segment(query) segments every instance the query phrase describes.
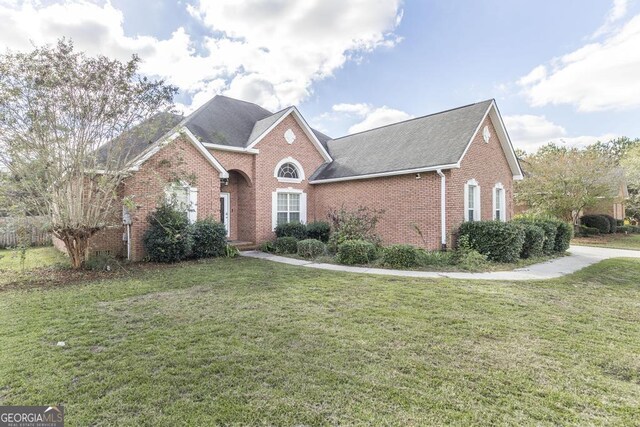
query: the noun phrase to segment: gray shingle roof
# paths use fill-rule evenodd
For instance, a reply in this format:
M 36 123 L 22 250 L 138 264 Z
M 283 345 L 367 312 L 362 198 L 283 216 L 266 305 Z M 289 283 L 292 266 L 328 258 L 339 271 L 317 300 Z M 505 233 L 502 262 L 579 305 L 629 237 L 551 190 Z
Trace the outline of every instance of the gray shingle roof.
M 245 147 L 257 123 L 273 115 L 271 112 L 255 104 L 218 95 L 187 117 L 183 123 L 201 142 L 205 142 L 236 147 Z
M 492 102 L 488 100 L 474 104 L 350 135 L 327 142 L 328 151 L 334 161 L 322 166 L 310 177 L 310 181 L 341 178 L 413 169 L 425 168 L 458 163 L 469 142 Z
M 161 112 L 151 117 L 145 121 L 135 126 L 114 140 L 102 146 L 98 151 L 98 160 L 101 165 L 110 157 L 113 161 L 117 155 L 121 164 L 125 164 L 136 158 L 180 123 L 184 119 L 181 115 L 165 112 Z
M 289 108 L 286 108 L 267 117 L 263 119 L 256 122 L 248 139 L 246 142 L 247 146 L 251 144 L 280 118 L 289 111 Z

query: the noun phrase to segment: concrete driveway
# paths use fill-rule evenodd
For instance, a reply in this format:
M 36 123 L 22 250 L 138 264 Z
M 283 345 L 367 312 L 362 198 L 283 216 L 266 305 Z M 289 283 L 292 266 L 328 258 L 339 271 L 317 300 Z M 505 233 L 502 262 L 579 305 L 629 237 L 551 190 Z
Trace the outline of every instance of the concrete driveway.
M 241 256 L 268 260 L 285 264 L 335 271 L 421 278 L 443 278 L 490 280 L 522 281 L 527 280 L 543 280 L 555 278 L 573 273 L 583 268 L 609 258 L 640 258 L 640 251 L 580 246 L 570 246 L 569 255 L 564 257 L 514 270 L 482 273 L 414 271 L 346 266 L 295 259 L 257 251 L 249 251 L 241 252 Z

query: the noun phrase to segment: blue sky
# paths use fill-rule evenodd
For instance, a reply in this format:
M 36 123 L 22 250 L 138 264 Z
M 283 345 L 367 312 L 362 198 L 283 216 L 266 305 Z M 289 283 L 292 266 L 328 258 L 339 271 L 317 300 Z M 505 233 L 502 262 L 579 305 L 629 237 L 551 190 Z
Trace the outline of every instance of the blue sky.
M 577 146 L 621 135 L 640 137 L 640 6 L 637 0 L 564 1 L 493 1 L 307 0 L 296 2 L 283 0 L 97 1 L 32 1 L 0 0 L 0 46 L 15 49 L 29 49 L 30 42 L 49 43 L 61 36 L 73 37 L 79 49 L 123 59 L 136 52 L 145 60 L 142 70 L 147 74 L 165 79 L 181 88 L 177 105 L 187 113 L 218 93 L 245 99 L 275 110 L 295 103 L 310 123 L 333 137 L 494 97 L 516 146 L 530 150 L 550 140 Z

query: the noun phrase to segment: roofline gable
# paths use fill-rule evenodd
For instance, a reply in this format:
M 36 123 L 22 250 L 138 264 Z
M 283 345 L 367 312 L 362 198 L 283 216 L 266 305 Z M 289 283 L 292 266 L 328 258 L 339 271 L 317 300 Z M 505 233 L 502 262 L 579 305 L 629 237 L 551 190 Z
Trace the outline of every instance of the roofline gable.
M 304 118 L 294 105 L 293 107 L 289 107 L 288 111 L 284 114 L 275 122 L 254 140 L 251 144 L 246 147 L 246 150 L 252 149 L 256 145 L 262 140 L 279 124 L 287 117 L 292 114 L 296 121 L 327 163 L 333 160 L 327 151 L 318 139 Z
M 497 135 L 510 167 L 514 180 L 522 180 L 524 176 L 511 141 L 496 103 L 494 98 L 493 99 L 471 137 L 463 153 L 457 163 L 457 167 L 460 167 L 462 161 L 481 128 L 487 117 L 489 117 L 496 130 Z
M 196 149 L 219 173 L 221 178 L 228 178 L 229 175 L 225 168 L 220 164 L 186 126 L 181 126 L 180 128 L 167 136 L 161 138 L 154 143 L 153 147 L 148 150 L 139 156 L 133 163 L 130 170 L 134 171 L 138 171 L 142 164 L 143 164 L 165 146 L 179 137 L 183 134 L 186 135 L 187 139 Z

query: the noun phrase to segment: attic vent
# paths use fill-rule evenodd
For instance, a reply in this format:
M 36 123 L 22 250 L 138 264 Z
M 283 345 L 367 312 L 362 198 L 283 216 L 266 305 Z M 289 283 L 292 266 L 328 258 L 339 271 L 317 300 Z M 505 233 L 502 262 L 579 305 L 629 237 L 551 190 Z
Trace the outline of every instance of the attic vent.
M 294 133 L 291 129 L 287 129 L 284 134 L 285 139 L 288 144 L 292 144 L 295 141 L 296 137 Z
M 485 143 L 488 143 L 490 139 L 491 135 L 490 131 L 487 125 L 483 129 L 482 135 Z

